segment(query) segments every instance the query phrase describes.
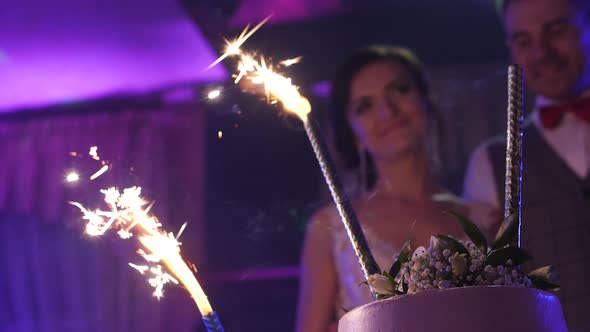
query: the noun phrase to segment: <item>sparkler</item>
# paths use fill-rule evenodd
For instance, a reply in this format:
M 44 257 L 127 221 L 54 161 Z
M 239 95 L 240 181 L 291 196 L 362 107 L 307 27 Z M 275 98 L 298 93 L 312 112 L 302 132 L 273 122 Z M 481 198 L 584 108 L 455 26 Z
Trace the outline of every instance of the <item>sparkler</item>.
M 246 39 L 242 36 L 249 36 L 265 22 L 268 18 L 259 24 L 253 30 L 246 34 L 246 28 L 236 41 L 227 45 L 226 50 L 209 68 L 228 57 L 238 57 L 237 70 L 235 84 L 244 79 L 248 80 L 252 87 L 261 87 L 268 103 L 280 102 L 285 110 L 296 115 L 303 123 L 307 135 L 320 166 L 349 238 L 353 246 L 366 279 L 371 275 L 380 272 L 378 267 L 371 253 L 357 217 L 340 181 L 337 176 L 334 165 L 328 153 L 327 147 L 321 136 L 317 126 L 310 117 L 311 106 L 308 100 L 298 92 L 298 87 L 292 84 L 291 79 L 278 73 L 272 65 L 268 63 L 263 56 L 256 57 L 244 52 L 240 49 Z M 300 60 L 296 58 L 282 62 L 285 67 Z
M 515 64 L 509 67 L 508 72 L 508 104 L 507 127 L 506 165 L 505 182 L 505 219 L 512 215 L 516 214 L 517 222 L 517 231 L 516 246 L 521 247 L 521 228 L 522 224 L 521 205 L 522 169 L 522 140 L 523 132 L 522 128 L 523 118 L 523 66 Z
M 208 331 L 224 331 L 205 294 L 194 275 L 180 255 L 180 243 L 178 239 L 186 225 L 185 223 L 176 236 L 163 230 L 157 218 L 149 213 L 153 205 L 142 198 L 140 187 L 125 188 L 121 194 L 115 187 L 100 191 L 104 196 L 104 201 L 110 209 L 90 211 L 78 202 L 69 202 L 80 209 L 83 214 L 83 219 L 87 220 L 86 227 L 86 233 L 91 236 L 100 236 L 111 230 L 117 230 L 117 234 L 123 239 L 136 238 L 143 247 L 137 251 L 146 261 L 146 265 L 128 264 L 142 274 L 150 274 L 149 284 L 155 289 L 153 295 L 159 299 L 163 296 L 163 288 L 168 283 L 182 283 L 191 295 L 202 315 Z M 169 273 L 162 269 L 161 261 L 166 266 Z

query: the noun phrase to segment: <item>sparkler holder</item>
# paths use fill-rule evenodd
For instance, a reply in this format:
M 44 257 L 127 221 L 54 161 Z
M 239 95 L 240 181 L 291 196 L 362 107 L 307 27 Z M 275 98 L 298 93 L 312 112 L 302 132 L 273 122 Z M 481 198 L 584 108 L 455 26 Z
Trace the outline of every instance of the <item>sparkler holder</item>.
M 505 198 L 504 215 L 505 219 L 512 215 L 515 215 L 517 224 L 517 231 L 516 246 L 521 247 L 522 207 L 521 201 L 522 185 L 522 142 L 523 132 L 522 128 L 523 118 L 523 69 L 522 65 L 514 64 L 509 66 L 508 71 L 508 106 L 507 113 L 506 162 L 505 185 Z
M 330 190 L 332 197 L 340 215 L 348 236 L 355 251 L 366 280 L 370 275 L 380 273 L 379 268 L 371 252 L 357 217 L 350 201 L 344 190 L 343 186 L 339 180 L 332 160 L 329 155 L 327 147 L 316 124 L 309 114 L 306 120 L 303 121 L 306 132 L 320 166 L 326 182 Z
M 208 332 L 224 332 L 224 330 L 222 326 L 218 316 L 216 312 L 212 312 L 202 317 L 205 326 Z

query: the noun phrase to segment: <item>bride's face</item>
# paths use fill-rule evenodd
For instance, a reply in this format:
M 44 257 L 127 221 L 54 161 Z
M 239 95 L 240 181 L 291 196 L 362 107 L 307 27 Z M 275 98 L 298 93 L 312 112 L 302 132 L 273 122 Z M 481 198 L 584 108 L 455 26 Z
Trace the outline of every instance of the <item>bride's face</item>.
M 376 161 L 383 160 L 393 160 L 401 158 L 407 155 L 423 151 L 427 128 L 427 112 L 429 104 L 424 95 L 420 92 L 408 70 L 401 64 L 391 61 L 380 61 L 365 66 L 356 74 L 351 82 L 349 105 L 347 116 L 350 125 L 360 145 L 367 150 Z

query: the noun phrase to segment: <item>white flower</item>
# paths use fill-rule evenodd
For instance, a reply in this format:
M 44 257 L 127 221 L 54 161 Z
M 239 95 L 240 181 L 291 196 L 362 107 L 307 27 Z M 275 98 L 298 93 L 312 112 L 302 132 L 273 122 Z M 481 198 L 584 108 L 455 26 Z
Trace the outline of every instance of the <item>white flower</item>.
M 412 256 L 412 260 L 413 260 L 426 254 L 426 249 L 422 246 L 418 247 L 418 249 L 417 247 Z
M 448 257 L 449 257 L 451 253 L 449 249 L 444 249 L 443 252 L 443 256 Z
M 382 275 L 378 274 L 374 274 L 370 276 L 367 281 L 372 291 L 379 294 L 388 295 L 392 295 L 394 292 L 394 287 L 390 280 Z

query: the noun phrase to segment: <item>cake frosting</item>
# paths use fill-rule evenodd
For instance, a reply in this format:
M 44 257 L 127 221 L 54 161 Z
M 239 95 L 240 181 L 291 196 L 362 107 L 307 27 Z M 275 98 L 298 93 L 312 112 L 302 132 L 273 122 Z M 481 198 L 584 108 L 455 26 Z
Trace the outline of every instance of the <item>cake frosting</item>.
M 497 286 L 479 286 L 475 287 L 464 287 L 441 290 L 429 290 L 414 294 L 403 295 L 369 303 L 350 311 L 339 320 L 338 332 L 420 332 L 424 331 L 451 332 L 474 331 L 485 332 L 489 331 L 516 332 L 530 331 L 539 332 L 568 332 L 559 299 L 554 294 L 532 288 Z

